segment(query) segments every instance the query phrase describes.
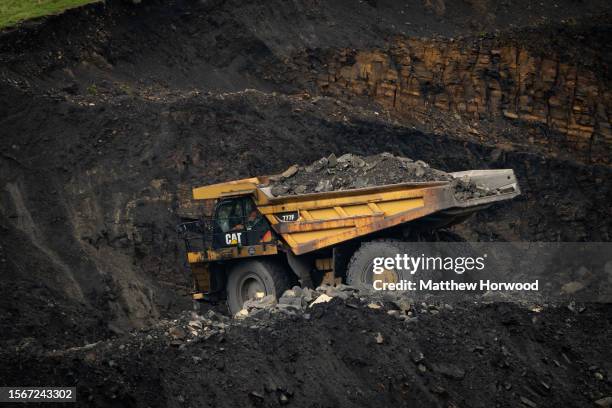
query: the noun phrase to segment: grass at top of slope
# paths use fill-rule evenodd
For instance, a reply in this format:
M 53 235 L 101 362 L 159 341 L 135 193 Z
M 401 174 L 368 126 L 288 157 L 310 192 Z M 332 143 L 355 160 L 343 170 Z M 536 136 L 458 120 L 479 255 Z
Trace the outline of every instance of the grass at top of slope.
M 102 0 L 0 0 L 0 29 L 15 25 L 22 21 L 30 19 L 49 15 L 58 14 L 68 9 L 77 7 L 101 1 Z

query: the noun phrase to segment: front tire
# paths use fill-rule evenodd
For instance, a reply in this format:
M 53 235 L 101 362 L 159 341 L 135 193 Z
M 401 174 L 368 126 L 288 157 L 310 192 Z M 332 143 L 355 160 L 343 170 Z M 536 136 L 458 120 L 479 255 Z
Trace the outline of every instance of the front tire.
M 227 301 L 230 312 L 234 315 L 242 309 L 245 301 L 254 299 L 269 295 L 274 295 L 277 299 L 290 287 L 289 277 L 286 270 L 279 263 L 272 260 L 260 259 L 252 259 L 238 262 L 230 269 L 226 287 L 227 297 Z

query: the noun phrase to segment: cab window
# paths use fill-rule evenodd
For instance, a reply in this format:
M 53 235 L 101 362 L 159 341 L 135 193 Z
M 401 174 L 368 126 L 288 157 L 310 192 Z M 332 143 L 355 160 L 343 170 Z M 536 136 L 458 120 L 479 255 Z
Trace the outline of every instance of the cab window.
M 241 200 L 233 200 L 222 204 L 217 211 L 217 223 L 222 232 L 226 232 L 244 228 L 243 221 L 242 203 Z

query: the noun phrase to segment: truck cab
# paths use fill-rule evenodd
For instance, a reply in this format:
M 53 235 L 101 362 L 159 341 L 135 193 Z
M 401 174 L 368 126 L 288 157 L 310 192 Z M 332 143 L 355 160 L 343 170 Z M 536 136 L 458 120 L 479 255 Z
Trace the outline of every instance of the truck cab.
M 217 198 L 210 216 L 178 225 L 178 232 L 184 240 L 188 261 L 194 281 L 194 291 L 193 296 L 195 300 L 218 301 L 226 298 L 233 314 L 242 308 L 242 304 L 247 300 L 256 299 L 271 293 L 279 295 L 288 288 L 289 283 L 281 268 L 277 259 L 261 259 L 278 253 L 278 235 L 272 229 L 269 220 L 257 209 L 252 196 L 242 196 Z
M 250 246 L 267 242 L 271 242 L 273 238 L 273 234 L 269 223 L 265 218 L 258 210 L 252 198 L 248 197 L 236 197 L 220 200 L 215 207 L 212 223 L 213 234 L 212 239 L 212 249 L 217 249 L 235 246 Z

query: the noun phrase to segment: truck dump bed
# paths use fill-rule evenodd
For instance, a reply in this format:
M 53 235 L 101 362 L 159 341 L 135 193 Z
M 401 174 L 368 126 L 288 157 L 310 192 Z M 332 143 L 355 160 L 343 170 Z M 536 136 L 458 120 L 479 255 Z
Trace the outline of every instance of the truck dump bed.
M 295 255 L 307 253 L 345 241 L 413 221 L 433 223 L 439 227 L 459 222 L 471 214 L 494 203 L 514 198 L 521 193 L 512 169 L 498 170 L 481 170 L 450 173 L 454 178 L 477 185 L 488 194 L 469 196 L 456 191 L 456 183 L 445 181 L 392 184 L 365 188 L 275 197 L 271 194 L 268 177 L 258 177 L 201 187 L 193 189 L 194 199 L 212 199 L 236 196 L 251 195 L 258 209 L 267 219 Z

